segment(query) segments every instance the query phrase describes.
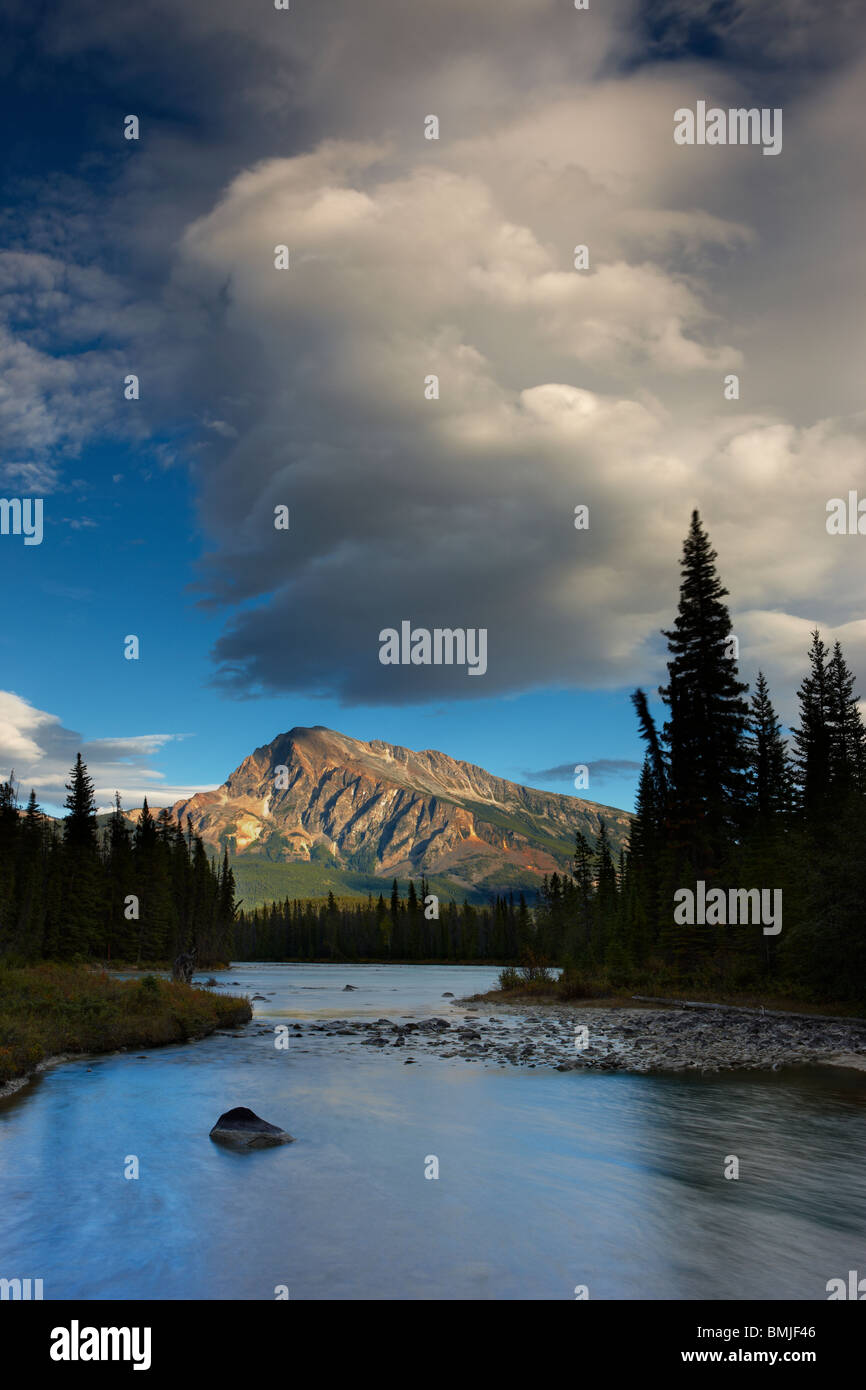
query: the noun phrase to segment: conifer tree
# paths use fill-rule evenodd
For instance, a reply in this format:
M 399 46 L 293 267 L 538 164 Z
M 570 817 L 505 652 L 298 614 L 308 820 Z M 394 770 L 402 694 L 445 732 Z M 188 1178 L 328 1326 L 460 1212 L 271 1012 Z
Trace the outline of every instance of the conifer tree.
M 70 781 L 66 784 L 67 796 L 63 805 L 68 813 L 64 822 L 64 843 L 74 850 L 96 851 L 97 844 L 96 807 L 93 784 L 79 751 L 76 757 L 76 762 L 70 773 Z
M 57 950 L 63 959 L 85 958 L 97 952 L 101 941 L 103 916 L 105 908 L 105 880 L 99 856 L 95 801 L 92 781 L 79 751 L 66 786 L 67 796 L 64 804 L 67 811 L 63 829 L 65 866 L 62 887 L 62 916 L 57 935 Z
M 831 793 L 842 797 L 866 791 L 864 776 L 866 769 L 866 733 L 859 710 L 859 701 L 854 691 L 855 680 L 843 655 L 840 643 L 836 640 L 826 671 L 828 715 L 829 781 Z
M 610 840 L 605 821 L 600 816 L 596 852 L 596 864 L 597 884 L 596 895 L 600 928 L 606 939 L 611 934 L 616 920 L 618 895 L 616 870 L 611 851 Z
M 798 728 L 792 730 L 795 749 L 796 786 L 797 802 L 800 811 L 807 821 L 813 821 L 823 815 L 827 808 L 830 788 L 830 693 L 826 670 L 828 651 L 817 629 L 812 632 L 812 643 L 809 653 L 809 670 L 797 691 L 800 707 Z
M 761 828 L 767 829 L 778 822 L 790 810 L 791 782 L 785 741 L 781 734 L 781 727 L 770 698 L 768 685 L 763 672 L 759 671 L 750 706 L 749 731 L 749 802 Z
M 15 787 L 13 771 L 7 781 L 0 784 L 0 950 L 11 951 L 14 943 L 14 911 L 16 884 L 15 869 L 20 828 L 18 812 L 18 799 Z
M 573 875 L 576 888 L 576 917 L 577 939 L 570 953 L 577 961 L 589 963 L 592 956 L 593 934 L 594 852 L 583 832 L 578 829 L 575 833 L 575 843 Z
M 659 691 L 670 712 L 664 729 L 673 817 L 689 861 L 700 871 L 710 873 L 725 863 L 728 842 L 741 823 L 746 796 L 747 751 L 744 743 L 749 709 L 742 697 L 749 687 L 737 679 L 729 612 L 723 601 L 727 593 L 716 572 L 716 556 L 697 511 L 693 512 L 681 562 L 682 576 L 677 616 L 673 629 L 666 631 L 671 657 L 668 663 L 668 685 Z

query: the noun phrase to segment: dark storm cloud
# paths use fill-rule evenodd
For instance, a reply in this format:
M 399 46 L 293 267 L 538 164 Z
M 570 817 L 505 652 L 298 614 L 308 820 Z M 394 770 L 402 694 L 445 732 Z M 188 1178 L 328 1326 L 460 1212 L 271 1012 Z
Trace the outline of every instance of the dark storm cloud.
M 858 558 L 822 533 L 825 499 L 853 487 L 862 454 L 860 309 L 851 288 L 864 275 L 863 194 L 850 172 L 865 155 L 858 117 L 864 20 L 794 4 L 691 7 L 713 44 L 690 38 L 686 5 L 664 4 L 653 44 L 627 3 L 579 12 L 553 0 L 299 5 L 286 13 L 229 2 L 122 6 L 70 0 L 53 11 L 18 10 L 30 54 L 23 81 L 32 101 L 65 81 L 75 110 L 87 111 L 92 157 L 46 179 L 37 205 L 11 227 L 35 226 L 39 254 L 70 265 L 65 295 L 96 265 L 112 291 L 88 289 L 65 313 L 86 328 L 95 296 L 114 339 L 64 362 L 74 451 L 94 428 L 116 427 L 99 406 L 105 378 L 124 357 L 147 382 L 140 415 L 149 428 L 196 424 L 188 451 L 209 546 L 200 581 L 204 601 L 227 613 L 215 678 L 232 694 L 303 691 L 369 701 L 469 698 L 545 685 L 624 683 L 658 672 L 659 636 L 675 598 L 677 553 L 692 505 L 702 507 L 729 584 L 745 662 L 786 667 L 818 618 L 866 649 Z M 673 110 L 699 99 L 775 105 L 786 84 L 795 92 L 778 161 L 748 149 L 680 149 L 671 141 Z M 12 417 L 18 461 L 46 465 L 66 407 L 50 412 L 58 340 L 41 342 L 6 298 L 7 349 L 31 398 L 35 453 L 27 454 L 27 411 Z M 381 665 L 378 633 L 407 619 L 416 628 L 486 628 L 489 666 L 482 679 L 455 668 Z M 119 125 L 128 110 L 142 115 L 141 144 L 124 148 Z M 770 78 L 740 57 L 745 48 L 782 56 Z M 742 401 L 725 403 L 721 383 L 729 371 L 742 375 Z M 591 245 L 591 273 L 573 270 L 574 243 Z M 273 270 L 274 246 L 291 246 L 292 270 Z M 440 116 L 441 141 L 423 140 L 426 114 Z M 574 506 L 590 506 L 590 529 L 574 530 Z M 427 375 L 439 376 L 440 400 L 423 399 Z M 290 530 L 274 530 L 277 505 L 290 507 Z

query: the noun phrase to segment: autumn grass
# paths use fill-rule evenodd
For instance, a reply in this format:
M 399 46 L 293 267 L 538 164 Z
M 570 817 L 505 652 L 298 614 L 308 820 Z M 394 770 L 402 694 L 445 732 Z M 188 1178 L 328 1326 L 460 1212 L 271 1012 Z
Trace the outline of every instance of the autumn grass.
M 253 1014 L 247 998 L 229 997 L 148 975 L 136 980 L 120 980 L 87 967 L 46 964 L 11 968 L 0 964 L 0 1085 L 31 1073 L 44 1058 L 67 1053 L 102 1052 L 180 1042 L 207 1034 L 217 1028 L 248 1022 Z
M 704 979 L 685 982 L 658 963 L 655 968 L 633 973 L 606 970 L 602 967 L 589 970 L 564 969 L 557 979 L 552 970 L 536 967 L 506 967 L 499 973 L 498 988 L 469 998 L 490 1005 L 509 1004 L 578 1004 L 582 1007 L 622 1008 L 661 1007 L 647 1000 L 679 1000 L 730 1005 L 772 1011 L 860 1018 L 866 1016 L 866 1005 L 861 1001 L 823 998 L 804 989 L 796 990 L 784 982 L 769 984 L 762 989 L 714 978 L 710 972 Z

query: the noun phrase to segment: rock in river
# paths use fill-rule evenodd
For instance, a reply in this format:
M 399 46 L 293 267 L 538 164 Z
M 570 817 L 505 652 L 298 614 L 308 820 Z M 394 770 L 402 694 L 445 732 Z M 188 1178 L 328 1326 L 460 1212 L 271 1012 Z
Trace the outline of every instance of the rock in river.
M 261 1148 L 293 1142 L 293 1136 L 257 1116 L 254 1112 L 244 1107 L 237 1107 L 221 1115 L 210 1132 L 210 1138 L 240 1148 Z

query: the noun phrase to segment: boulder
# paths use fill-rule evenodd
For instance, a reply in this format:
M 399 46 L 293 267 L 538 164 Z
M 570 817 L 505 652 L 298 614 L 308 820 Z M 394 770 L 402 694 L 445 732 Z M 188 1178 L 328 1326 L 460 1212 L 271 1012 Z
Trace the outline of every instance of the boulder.
M 210 1132 L 210 1139 L 236 1147 L 248 1149 L 267 1147 L 293 1142 L 293 1136 L 257 1116 L 254 1112 L 244 1107 L 237 1107 L 221 1115 Z
M 447 998 L 453 998 L 454 996 L 452 992 L 444 992 L 442 996 L 440 997 Z

